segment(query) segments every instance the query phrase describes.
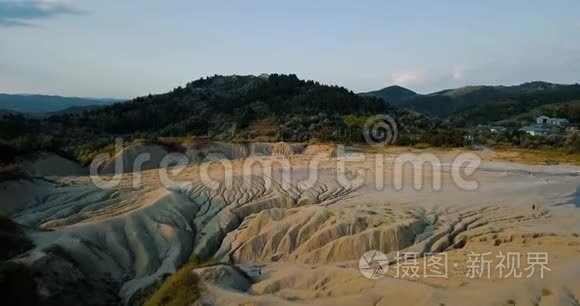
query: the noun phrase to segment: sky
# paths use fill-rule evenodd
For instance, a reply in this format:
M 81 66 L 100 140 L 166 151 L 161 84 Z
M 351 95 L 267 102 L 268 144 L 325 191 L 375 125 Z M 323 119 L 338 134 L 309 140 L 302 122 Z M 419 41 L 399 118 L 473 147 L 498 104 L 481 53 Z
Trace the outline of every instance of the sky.
M 370 91 L 396 84 L 424 93 L 469 85 L 510 85 L 539 80 L 561 83 L 580 83 L 580 0 L 492 0 L 480 1 L 458 0 L 425 1 L 413 0 L 402 1 L 292 0 L 199 1 L 191 0 L 72 0 L 12 1 L 0 0 L 0 92 L 55 94 L 69 96 L 130 98 L 151 93 L 162 93 L 201 77 L 217 74 L 230 74 L 295 73 L 301 78 L 346 87 L 356 92 Z

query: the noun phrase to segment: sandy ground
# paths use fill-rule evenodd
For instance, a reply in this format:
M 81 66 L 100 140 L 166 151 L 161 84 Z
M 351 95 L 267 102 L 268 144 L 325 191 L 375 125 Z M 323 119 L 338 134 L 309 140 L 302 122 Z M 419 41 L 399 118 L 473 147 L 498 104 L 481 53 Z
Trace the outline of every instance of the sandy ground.
M 255 170 L 251 176 L 243 176 L 244 160 L 228 161 L 234 174 L 225 176 L 219 163 L 209 166 L 209 176 L 216 182 L 212 185 L 203 184 L 201 178 L 206 166 L 195 164 L 178 169 L 170 176 L 175 182 L 163 185 L 156 169 L 125 174 L 119 186 L 109 190 L 98 189 L 87 176 L 66 176 L 3 185 L 12 218 L 28 227 L 43 229 L 29 233 L 37 244 L 35 255 L 25 259 L 33 262 L 42 257 L 42 250 L 54 245 L 62 247 L 78 265 L 80 272 L 92 281 L 107 284 L 129 305 L 167 275 L 186 262 L 192 253 L 203 259 L 216 258 L 225 264 L 195 272 L 202 278 L 203 292 L 200 303 L 206 305 L 571 305 L 580 304 L 580 168 L 573 166 L 532 166 L 487 160 L 466 178 L 479 186 L 474 190 L 464 190 L 453 179 L 453 161 L 457 152 L 440 152 L 441 188 L 432 188 L 437 177 L 430 166 L 423 171 L 423 187 L 414 189 L 411 167 L 396 168 L 393 154 L 378 162 L 369 154 L 362 160 L 346 163 L 347 182 L 338 178 L 342 168 L 335 157 L 317 163 L 318 177 L 312 184 L 305 184 L 313 154 L 338 151 L 331 148 L 306 148 L 307 154 L 298 154 L 288 146 L 278 145 L 273 152 L 278 156 L 289 156 L 290 171 L 288 180 L 278 168 L 270 172 Z M 359 271 L 359 261 L 364 252 L 378 250 L 388 256 L 389 266 L 386 275 L 378 279 L 368 279 Z M 496 267 L 502 254 L 520 252 L 522 277 L 504 277 Z M 424 277 L 423 262 L 441 254 L 447 257 L 447 277 Z M 548 253 L 549 261 L 543 279 L 538 273 L 526 278 L 529 253 Z M 488 252 L 489 266 L 480 277 L 469 277 L 469 256 Z M 281 167 L 280 157 L 255 157 L 256 163 L 274 161 L 275 167 Z M 404 277 L 396 273 L 412 266 L 420 276 Z M 413 254 L 418 264 L 411 258 L 402 259 L 402 253 Z M 402 189 L 394 187 L 398 177 L 402 177 Z M 541 209 L 531 210 L 538 203 Z

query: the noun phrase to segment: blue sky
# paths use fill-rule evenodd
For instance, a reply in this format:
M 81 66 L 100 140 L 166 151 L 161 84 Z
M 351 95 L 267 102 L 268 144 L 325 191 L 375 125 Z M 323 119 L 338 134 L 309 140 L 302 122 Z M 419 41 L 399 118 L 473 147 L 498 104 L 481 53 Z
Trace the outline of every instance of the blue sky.
M 33 93 L 104 97 L 128 97 L 163 92 L 203 76 L 218 74 L 296 73 L 299 77 L 344 86 L 357 92 L 378 89 L 395 83 L 423 93 L 472 84 L 514 84 L 537 80 L 565 83 L 580 83 L 580 0 L 537 1 L 533 0 L 437 1 L 348 1 L 337 0 L 303 1 L 248 0 L 244 1 L 73 0 L 65 1 L 0 1 L 0 92 Z

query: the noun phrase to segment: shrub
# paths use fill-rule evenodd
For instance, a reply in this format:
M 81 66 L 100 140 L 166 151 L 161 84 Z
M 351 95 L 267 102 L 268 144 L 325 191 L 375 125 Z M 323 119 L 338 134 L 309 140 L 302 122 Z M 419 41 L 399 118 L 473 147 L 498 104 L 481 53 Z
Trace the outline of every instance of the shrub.
M 418 143 L 414 145 L 415 148 L 420 149 L 426 149 L 431 147 L 432 146 L 428 143 Z
M 194 255 L 190 258 L 188 263 L 172 275 L 167 278 L 163 283 L 143 304 L 143 306 L 168 306 L 189 305 L 196 301 L 201 295 L 201 290 L 198 276 L 192 271 L 195 269 L 209 267 L 221 264 L 223 264 L 216 259 L 212 258 L 202 263 L 198 256 Z
M 192 271 L 196 264 L 187 264 L 172 275 L 167 278 L 158 290 L 156 290 L 150 298 L 145 301 L 144 306 L 175 306 L 190 305 L 196 301 L 200 296 L 199 277 Z
M 552 294 L 551 290 L 547 289 L 548 288 L 543 288 L 541 292 L 542 292 L 542 296 L 548 296 L 552 295 Z

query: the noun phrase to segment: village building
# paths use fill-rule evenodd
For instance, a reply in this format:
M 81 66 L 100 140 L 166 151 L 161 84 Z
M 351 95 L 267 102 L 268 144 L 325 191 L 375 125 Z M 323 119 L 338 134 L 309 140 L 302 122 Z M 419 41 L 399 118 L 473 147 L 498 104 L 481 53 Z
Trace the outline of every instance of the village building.
M 527 126 L 523 127 L 518 130 L 525 132 L 530 135 L 535 136 L 547 136 L 550 131 L 550 130 L 544 127 L 543 125 L 539 124 L 534 124 Z
M 567 124 L 569 124 L 569 122 L 567 119 L 563 118 L 551 118 L 547 116 L 543 115 L 536 118 L 536 124 L 545 125 L 552 125 L 563 126 Z

